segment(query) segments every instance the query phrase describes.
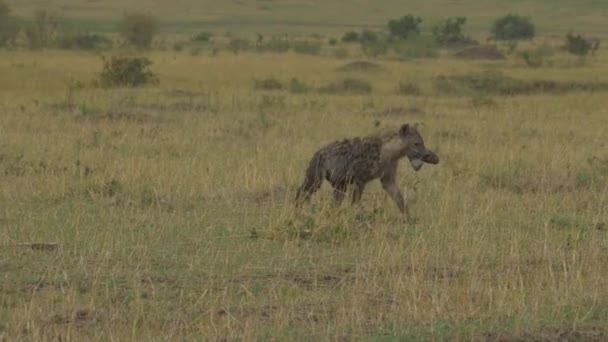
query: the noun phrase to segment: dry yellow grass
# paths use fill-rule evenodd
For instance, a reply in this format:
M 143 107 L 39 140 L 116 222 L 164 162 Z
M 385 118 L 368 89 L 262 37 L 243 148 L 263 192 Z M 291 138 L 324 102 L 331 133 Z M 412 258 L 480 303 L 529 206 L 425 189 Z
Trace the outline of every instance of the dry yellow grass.
M 501 336 L 531 338 L 566 336 L 598 337 L 608 324 L 608 236 L 606 203 L 608 172 L 606 137 L 608 97 L 604 91 L 492 98 L 493 103 L 476 102 L 467 96 L 445 96 L 434 91 L 430 80 L 438 74 L 458 74 L 492 68 L 518 78 L 597 81 L 608 77 L 608 62 L 601 55 L 581 67 L 527 69 L 517 61 L 491 62 L 458 61 L 447 58 L 401 62 L 377 61 L 389 72 L 353 75 L 370 81 L 374 90 L 368 95 L 293 94 L 287 91 L 255 91 L 254 80 L 273 77 L 287 84 L 293 76 L 317 88 L 346 75 L 334 71 L 348 60 L 292 55 L 222 54 L 212 57 L 170 52 L 149 53 L 161 84 L 139 89 L 101 89 L 87 86 L 101 69 L 100 57 L 83 53 L 0 51 L 0 246 L 0 340 L 236 340 L 496 339 Z M 409 196 L 417 223 L 403 224 L 396 208 L 376 183 L 367 190 L 360 207 L 331 208 L 327 187 L 298 215 L 290 204 L 309 157 L 317 148 L 334 139 L 371 133 L 378 128 L 419 121 L 427 144 L 442 157 L 441 165 L 424 167 L 417 175 L 403 163 L 398 180 Z M 420 84 L 423 94 L 414 98 L 394 94 L 399 80 Z M 60 242 L 56 252 L 9 246 L 18 242 Z M 405 108 L 401 113 L 385 113 L 386 108 Z M 85 87 L 67 89 L 79 80 Z

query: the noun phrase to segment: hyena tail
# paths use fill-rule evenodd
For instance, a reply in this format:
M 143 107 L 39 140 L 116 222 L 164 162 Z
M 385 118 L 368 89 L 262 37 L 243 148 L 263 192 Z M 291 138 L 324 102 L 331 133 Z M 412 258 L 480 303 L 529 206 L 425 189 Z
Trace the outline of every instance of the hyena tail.
M 323 179 L 324 165 L 324 161 L 322 156 L 320 153 L 316 153 L 311 160 L 306 170 L 304 180 L 302 184 L 297 191 L 296 198 L 295 197 L 296 206 L 302 202 L 308 200 L 310 196 L 316 192 L 321 186 Z

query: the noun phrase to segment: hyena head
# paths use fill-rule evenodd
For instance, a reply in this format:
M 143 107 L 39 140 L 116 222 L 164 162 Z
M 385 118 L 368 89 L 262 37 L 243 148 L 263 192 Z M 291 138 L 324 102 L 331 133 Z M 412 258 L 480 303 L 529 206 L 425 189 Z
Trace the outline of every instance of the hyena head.
M 420 170 L 424 162 L 428 162 L 434 164 L 438 163 L 438 158 L 436 154 L 425 147 L 424 141 L 417 129 L 417 124 L 405 124 L 400 127 L 399 134 L 405 150 L 405 154 L 408 158 L 413 169 L 416 171 Z

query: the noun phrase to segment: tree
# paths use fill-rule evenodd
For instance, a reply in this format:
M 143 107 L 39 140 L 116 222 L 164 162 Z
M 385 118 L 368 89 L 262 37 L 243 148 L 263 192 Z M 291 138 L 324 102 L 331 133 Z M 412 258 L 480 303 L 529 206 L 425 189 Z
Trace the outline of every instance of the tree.
M 158 31 L 158 23 L 156 19 L 150 15 L 139 13 L 133 13 L 135 12 L 125 14 L 118 28 L 120 33 L 128 44 L 132 45 L 139 48 L 149 48 L 154 38 Z
M 569 32 L 566 36 L 566 42 L 565 47 L 568 52 L 580 56 L 585 56 L 591 51 L 593 52 L 599 48 L 599 39 L 587 39 L 578 34 L 575 35 Z
M 30 49 L 38 49 L 52 45 L 60 29 L 62 19 L 55 14 L 47 10 L 40 9 L 35 11 L 33 23 L 32 23 L 26 27 L 25 32 L 29 45 Z
M 418 34 L 420 33 L 418 25 L 422 22 L 421 18 L 410 15 L 406 15 L 398 19 L 391 19 L 388 23 L 388 27 L 391 34 L 392 35 L 402 39 L 407 39 L 411 33 Z
M 19 32 L 19 24 L 16 18 L 10 15 L 11 11 L 10 7 L 5 3 L 1 0 L 0 1 L 0 46 L 11 44 L 15 44 L 16 39 Z
M 501 40 L 509 40 L 532 39 L 535 34 L 535 26 L 528 18 L 513 14 L 509 14 L 496 20 L 491 29 L 491 33 L 494 39 Z
M 467 41 L 467 40 L 462 33 L 462 27 L 466 22 L 466 17 L 452 17 L 446 19 L 434 26 L 432 31 L 434 39 L 438 44 L 442 45 Z

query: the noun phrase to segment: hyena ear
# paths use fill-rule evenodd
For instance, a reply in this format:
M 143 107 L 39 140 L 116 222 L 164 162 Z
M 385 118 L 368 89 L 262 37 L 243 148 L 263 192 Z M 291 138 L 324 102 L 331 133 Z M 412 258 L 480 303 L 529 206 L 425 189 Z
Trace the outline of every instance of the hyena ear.
M 403 125 L 402 125 L 399 131 L 399 132 L 401 136 L 405 136 L 409 133 L 411 128 L 409 124 L 405 124 Z

